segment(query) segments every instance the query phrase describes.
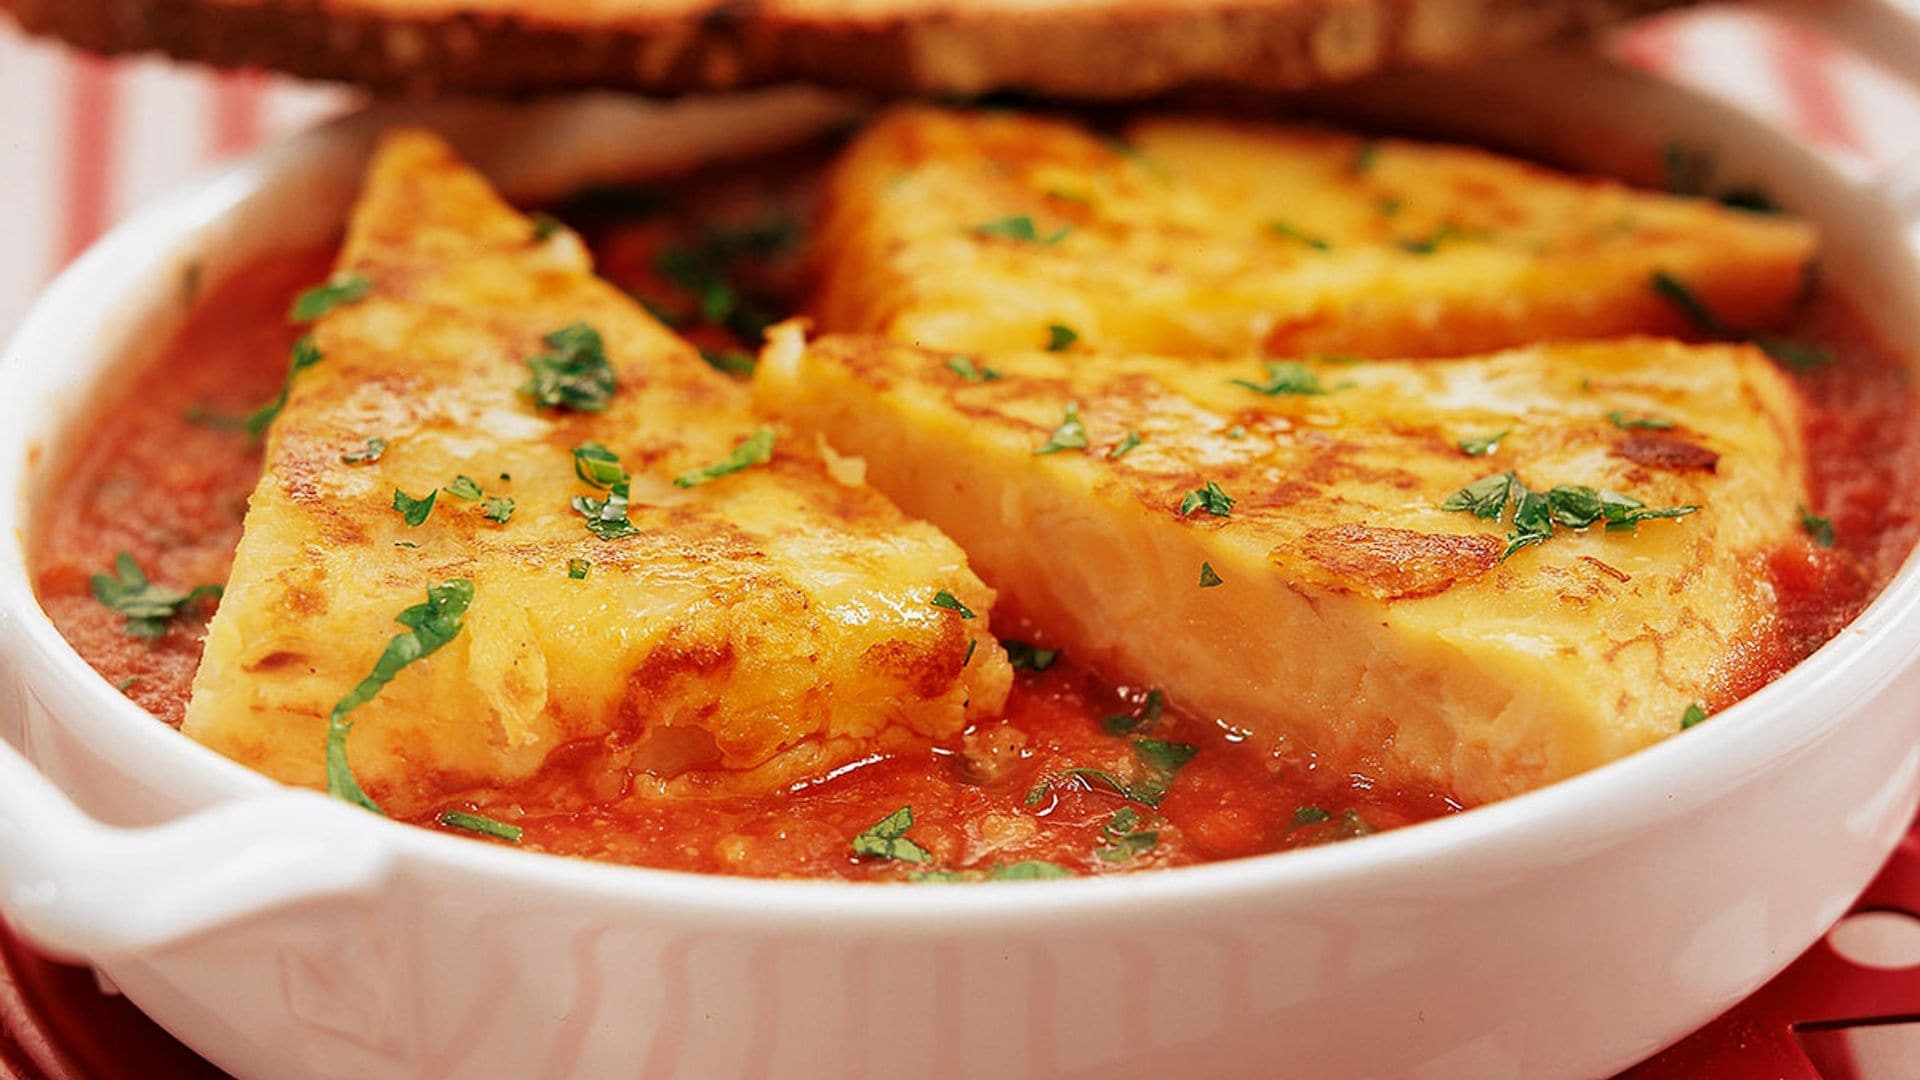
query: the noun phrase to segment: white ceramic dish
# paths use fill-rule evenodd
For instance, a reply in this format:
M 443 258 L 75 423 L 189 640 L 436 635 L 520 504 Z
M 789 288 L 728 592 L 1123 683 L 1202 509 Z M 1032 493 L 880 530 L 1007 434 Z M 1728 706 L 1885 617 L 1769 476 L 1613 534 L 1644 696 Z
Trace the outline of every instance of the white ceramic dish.
M 143 213 L 100 244 L 46 293 L 0 367 L 0 911 L 43 946 L 90 960 L 146 1011 L 201 1053 L 240 1077 L 820 1077 L 1223 1076 L 1595 1077 L 1629 1065 L 1725 1009 L 1799 954 L 1846 909 L 1913 817 L 1920 780 L 1920 568 L 1910 565 L 1854 626 L 1789 675 L 1692 732 L 1604 769 L 1509 802 L 1353 844 L 1110 879 L 957 888 L 753 881 L 614 867 L 524 853 L 393 824 L 318 795 L 281 789 L 168 730 L 120 696 L 66 645 L 36 605 L 24 563 L 24 542 L 64 441 L 106 375 L 146 354 L 180 318 L 179 277 L 191 263 L 214 281 L 265 249 L 319 240 L 339 227 L 373 131 L 401 116 L 376 111 L 290 141 Z M 1455 126 L 1509 137 L 1580 136 L 1598 148 L 1686 141 L 1719 147 L 1724 166 L 1812 214 L 1825 230 L 1831 271 L 1898 342 L 1920 346 L 1920 236 L 1889 184 L 1850 175 L 1728 108 L 1591 60 L 1522 61 L 1445 84 L 1400 79 L 1366 98 L 1368 109 L 1413 116 L 1443 104 Z M 546 196 L 593 177 L 774 144 L 833 120 L 842 107 L 804 94 L 662 108 L 604 102 L 511 109 L 437 109 L 427 115 L 515 194 Z

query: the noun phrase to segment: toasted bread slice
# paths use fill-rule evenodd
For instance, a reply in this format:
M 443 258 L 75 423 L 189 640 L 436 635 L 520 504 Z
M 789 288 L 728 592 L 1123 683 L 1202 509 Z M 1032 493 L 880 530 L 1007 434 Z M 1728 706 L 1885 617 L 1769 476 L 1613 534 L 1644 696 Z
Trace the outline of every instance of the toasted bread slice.
M 1779 320 L 1801 294 L 1815 239 L 1804 223 L 1567 175 L 1475 150 L 1272 125 L 1167 117 L 1136 120 L 1118 141 L 1065 121 L 1030 115 L 901 107 L 866 129 L 835 167 L 818 236 L 821 282 L 813 311 L 823 331 L 881 334 L 928 347 L 961 350 L 1025 349 L 1047 342 L 1053 324 L 1072 330 L 1087 347 L 1184 355 L 1344 353 L 1379 357 L 1465 354 L 1547 339 L 1691 331 L 1687 317 L 1649 285 L 1655 270 L 1683 280 L 1726 324 L 1758 328 Z
M 1778 545 L 1801 543 L 1795 505 L 1805 500 L 1797 392 L 1750 346 L 1691 346 L 1652 340 L 1544 346 L 1471 359 L 1275 364 L 1033 352 L 961 359 L 869 337 L 826 337 L 805 346 L 790 325 L 779 329 L 755 379 L 762 402 L 867 463 L 869 481 L 955 538 L 1003 599 L 999 617 L 1127 684 L 1163 687 L 1171 704 L 1250 733 L 1282 752 L 1479 802 L 1513 794 L 1604 763 L 1678 731 L 1692 702 L 1716 708 L 1733 694 L 1755 645 L 1768 642 L 1776 603 L 1761 562 Z M 1507 472 L 1536 495 L 1518 516 Z
M 585 248 L 566 230 L 549 234 L 510 209 L 434 136 L 390 136 L 373 167 L 338 267 L 371 287 L 315 325 L 320 362 L 295 377 L 291 398 L 274 424 L 226 594 L 212 625 L 183 730 L 227 755 L 291 784 L 323 785 L 329 714 L 372 671 L 406 610 L 443 582 L 469 581 L 472 600 L 450 641 L 405 667 L 350 713 L 352 772 L 388 810 L 411 814 L 463 789 L 508 785 L 532 775 L 562 746 L 598 795 L 618 793 L 630 769 L 642 794 L 748 791 L 787 784 L 865 754 L 959 732 L 969 716 L 997 712 L 1011 682 L 1010 666 L 986 627 L 993 596 L 968 569 L 963 553 L 931 527 L 909 521 L 869 486 L 830 474 L 812 440 L 759 429 L 746 388 L 717 373 L 622 293 L 592 276 Z M 535 356 L 565 351 L 552 332 L 577 323 L 596 330 L 617 384 L 603 411 L 539 405 L 526 394 Z M 571 501 L 608 498 L 622 468 L 630 476 L 627 514 L 600 513 L 601 536 Z M 439 491 L 417 526 L 396 509 L 396 491 L 419 499 Z M 618 456 L 576 462 L 575 449 L 591 442 Z M 593 364 L 586 362 L 568 392 L 591 393 Z
M 177 57 L 229 66 L 264 66 L 315 78 L 348 79 L 383 91 L 517 93 L 598 87 L 676 92 L 801 81 L 887 92 L 975 92 L 1009 88 L 1094 99 L 1139 96 L 1191 84 L 1231 83 L 1286 90 L 1347 79 L 1383 69 L 1455 64 L 1581 34 L 1630 15 L 1677 5 L 1687 0 L 1542 0 L 1464 4 L 1448 0 L 1191 0 L 1161 5 L 1119 3 L 1093 6 L 1071 0 L 993 0 L 957 5 L 941 0 L 768 0 L 750 5 L 704 0 L 0 0 L 22 27 L 104 52 L 163 51 Z

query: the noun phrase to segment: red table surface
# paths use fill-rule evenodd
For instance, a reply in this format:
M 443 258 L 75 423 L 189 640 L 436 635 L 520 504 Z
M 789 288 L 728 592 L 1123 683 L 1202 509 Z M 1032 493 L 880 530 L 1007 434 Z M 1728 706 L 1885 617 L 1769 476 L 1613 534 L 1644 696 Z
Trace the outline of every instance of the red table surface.
M 1848 962 L 1823 940 L 1743 1004 L 1673 1047 L 1622 1075 L 1621 1080 L 1693 1080 L 1710 1077 L 1738 1080 L 1899 1080 L 1920 1076 L 1920 1058 L 1911 1059 L 1912 1068 L 1888 1073 L 1883 1052 L 1877 1071 L 1855 1062 L 1847 1033 L 1899 1023 L 1920 1023 L 1920 965 L 1897 969 L 1872 969 Z M 122 997 L 102 992 L 90 971 L 49 961 L 0 926 L 0 1080 L 203 1080 L 226 1075 L 189 1051 Z M 1918 824 L 1854 907 L 1854 912 L 1897 911 L 1918 917 L 1911 902 L 1920 896 L 1920 828 Z

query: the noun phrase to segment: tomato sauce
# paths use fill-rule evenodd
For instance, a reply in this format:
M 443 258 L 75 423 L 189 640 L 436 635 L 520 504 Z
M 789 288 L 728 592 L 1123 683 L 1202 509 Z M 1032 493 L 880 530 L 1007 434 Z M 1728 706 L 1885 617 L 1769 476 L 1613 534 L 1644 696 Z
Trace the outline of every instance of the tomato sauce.
M 1115 872 L 1207 861 L 1319 844 L 1433 818 L 1461 809 L 1445 793 L 1382 789 L 1370 777 L 1267 756 L 1220 726 L 1154 707 L 1149 690 L 1106 685 L 1066 656 L 1045 669 L 1020 671 L 1004 719 L 969 730 L 956 744 L 851 764 L 832 775 L 772 795 L 664 802 L 619 797 L 617 778 L 582 775 L 593 755 L 559 749 L 539 775 L 510 791 L 478 791 L 415 822 L 434 828 L 440 810 L 468 810 L 520 826 L 526 848 L 630 864 L 731 874 L 871 879 L 983 877 L 993 868 L 1041 862 L 1075 873 Z M 180 724 L 205 633 L 204 612 L 175 619 L 158 639 L 128 636 L 124 618 L 91 598 L 88 581 L 127 551 L 154 581 L 179 591 L 225 580 L 261 460 L 258 445 L 233 423 L 279 391 L 295 331 L 284 318 L 293 295 L 327 275 L 331 251 L 285 252 L 260 260 L 196 303 L 190 321 L 153 365 L 129 375 L 83 433 L 34 545 L 35 574 L 43 605 L 74 647 L 104 676 L 165 723 Z M 1832 348 L 1834 363 L 1793 375 L 1807 397 L 1812 511 L 1832 520 L 1835 544 L 1793 543 L 1767 560 L 1782 610 L 1716 708 L 1768 682 L 1835 634 L 1897 571 L 1920 530 L 1920 414 L 1904 368 L 1837 296 L 1814 297 L 1793 337 Z M 807 218 L 824 146 L 655 188 L 597 190 L 551 210 L 586 237 L 603 272 L 701 347 L 720 370 L 745 375 L 762 325 L 790 311 L 806 271 L 797 223 Z M 1145 737 L 1195 748 L 1157 803 L 1115 793 L 1112 778 L 1137 774 L 1135 741 Z M 905 834 L 926 861 L 855 858 L 849 840 L 908 805 L 915 819 Z

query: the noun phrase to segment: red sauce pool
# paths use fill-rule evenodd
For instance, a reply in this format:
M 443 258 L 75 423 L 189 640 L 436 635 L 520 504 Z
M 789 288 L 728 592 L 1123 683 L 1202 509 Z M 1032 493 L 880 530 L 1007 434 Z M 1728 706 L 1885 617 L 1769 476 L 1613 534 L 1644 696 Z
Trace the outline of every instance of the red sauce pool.
M 1151 727 L 1115 735 L 1102 718 L 1143 712 L 1144 691 L 1105 686 L 1065 658 L 1044 672 L 1020 672 L 1004 721 L 967 732 L 960 744 L 857 764 L 831 777 L 767 796 L 690 801 L 590 800 L 609 779 L 581 777 L 564 747 L 535 779 L 510 791 L 475 792 L 450 809 L 472 810 L 522 826 L 524 847 L 635 865 L 751 875 L 896 879 L 924 868 L 987 868 L 1038 859 L 1080 873 L 1127 871 L 1283 850 L 1422 821 L 1460 809 L 1444 793 L 1379 789 L 1370 778 L 1281 762 L 1236 741 L 1222 728 L 1166 712 Z M 185 617 L 154 641 L 127 636 L 122 619 L 90 597 L 88 579 L 129 551 L 155 581 L 178 589 L 225 580 L 261 458 L 256 444 L 216 418 L 243 416 L 278 391 L 295 331 L 283 318 L 293 295 L 328 274 L 330 250 L 291 252 L 258 261 L 197 304 L 189 323 L 151 367 L 130 375 L 84 433 L 33 549 L 41 602 L 70 642 L 99 672 L 165 723 L 179 725 L 201 649 L 205 622 Z M 1807 426 L 1813 511 L 1833 519 L 1835 547 L 1795 544 L 1771 556 L 1769 570 L 1783 602 L 1778 622 L 1716 708 L 1763 685 L 1833 636 L 1893 575 L 1920 533 L 1920 416 L 1905 370 L 1840 299 L 1818 296 L 1793 334 L 1834 348 L 1834 364 L 1794 375 L 1811 405 Z M 805 219 L 819 150 L 661 190 L 601 193 L 557 209 L 594 247 L 603 273 L 662 313 L 723 366 L 796 296 L 805 257 L 786 222 Z M 1197 750 L 1156 808 L 1128 802 L 1087 769 L 1124 773 L 1140 736 L 1191 744 Z M 903 805 L 915 811 L 909 838 L 932 855 L 926 864 L 854 858 L 848 840 Z

